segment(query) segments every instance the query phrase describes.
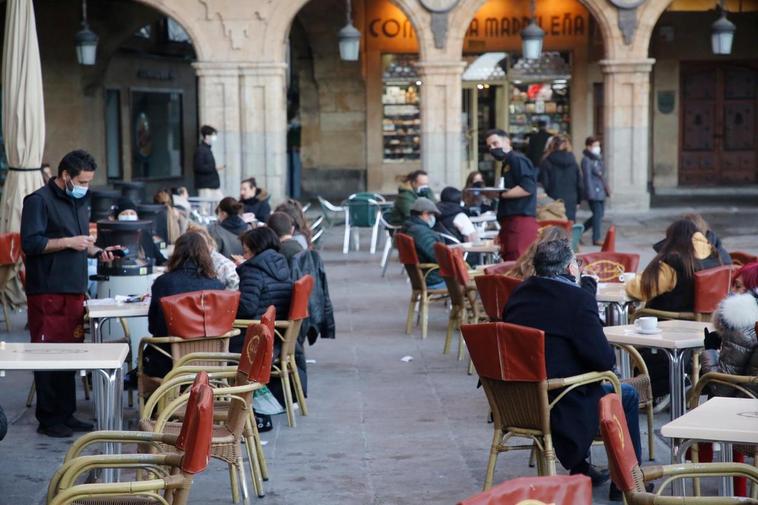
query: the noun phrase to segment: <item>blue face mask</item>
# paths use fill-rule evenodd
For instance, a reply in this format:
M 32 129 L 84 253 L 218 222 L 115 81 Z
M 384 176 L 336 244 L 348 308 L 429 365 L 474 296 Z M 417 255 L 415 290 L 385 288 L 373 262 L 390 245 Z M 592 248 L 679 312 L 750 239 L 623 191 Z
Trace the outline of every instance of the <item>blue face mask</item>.
M 85 197 L 88 191 L 88 188 L 84 186 L 80 186 L 74 185 L 70 179 L 66 186 L 66 194 L 75 199 L 80 199 Z M 71 188 L 68 187 L 70 182 Z
M 436 223 L 436 216 L 432 215 L 430 217 L 430 221 L 427 222 L 430 228 L 434 228 L 434 227 Z

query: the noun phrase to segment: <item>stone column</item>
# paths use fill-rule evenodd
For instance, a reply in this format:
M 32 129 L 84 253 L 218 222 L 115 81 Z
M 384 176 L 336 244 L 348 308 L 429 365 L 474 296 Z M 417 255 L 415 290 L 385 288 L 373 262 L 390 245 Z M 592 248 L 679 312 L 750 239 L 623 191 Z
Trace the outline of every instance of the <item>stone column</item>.
M 287 164 L 286 153 L 287 119 L 286 86 L 287 65 L 283 62 L 259 62 L 243 64 L 240 69 L 240 75 L 242 162 L 242 178 L 254 176 L 261 187 L 265 188 L 271 195 L 271 204 L 278 204 L 286 195 Z
M 212 126 L 218 130 L 218 143 L 212 147 L 217 165 L 223 165 L 224 169 L 220 172 L 221 184 L 221 190 L 227 195 L 238 195 L 241 169 L 240 116 L 241 109 L 239 87 L 239 69 L 237 63 L 224 63 L 198 62 L 193 64 L 198 77 L 198 84 L 199 120 L 201 125 L 207 124 Z
M 648 188 L 650 158 L 649 147 L 649 110 L 650 74 L 654 60 L 650 59 L 601 60 L 600 64 L 604 75 L 604 159 L 607 167 L 608 181 L 612 194 L 610 204 L 614 209 L 643 211 L 649 209 L 650 199 Z
M 420 102 L 422 127 L 421 151 L 422 167 L 429 173 L 431 186 L 437 194 L 447 185 L 459 187 L 463 184 L 462 137 L 461 112 L 462 108 L 462 92 L 461 79 L 464 63 L 458 59 L 457 61 L 421 61 L 418 66 L 421 82 L 421 98 Z

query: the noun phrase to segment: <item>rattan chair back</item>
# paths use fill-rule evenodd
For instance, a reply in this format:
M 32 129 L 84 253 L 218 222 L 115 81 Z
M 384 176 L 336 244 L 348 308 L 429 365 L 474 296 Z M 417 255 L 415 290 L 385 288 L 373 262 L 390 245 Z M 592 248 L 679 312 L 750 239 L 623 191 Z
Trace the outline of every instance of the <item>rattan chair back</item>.
M 595 253 L 588 253 L 578 254 L 577 257 L 584 262 L 583 271 L 598 276 L 600 282 L 621 282 L 620 275 L 624 273 L 634 273 L 638 270 L 640 255 L 632 253 L 599 252 Z
M 288 325 L 284 334 L 284 340 L 282 344 L 282 353 L 288 355 L 294 355 L 298 336 L 303 322 L 308 316 L 308 304 L 314 283 L 313 277 L 306 274 L 293 284 L 288 317 Z
M 186 474 L 196 474 L 206 470 L 210 457 L 210 452 L 212 443 L 214 399 L 212 390 L 208 383 L 208 376 L 202 371 L 196 378 L 190 393 L 185 417 L 177 443 L 176 447 L 185 452 L 182 461 L 182 471 Z
M 456 271 L 456 253 L 448 246 L 440 242 L 434 245 L 435 254 L 439 267 L 438 274 L 442 277 L 446 284 L 451 303 L 459 307 L 463 307 L 465 302 L 465 291 L 466 285 L 459 282 L 459 276 Z

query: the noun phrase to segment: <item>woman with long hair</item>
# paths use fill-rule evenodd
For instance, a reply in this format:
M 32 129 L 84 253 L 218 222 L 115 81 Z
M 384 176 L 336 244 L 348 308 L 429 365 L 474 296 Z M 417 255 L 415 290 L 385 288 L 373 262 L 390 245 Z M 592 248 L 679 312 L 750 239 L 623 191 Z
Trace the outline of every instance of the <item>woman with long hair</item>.
M 480 171 L 473 171 L 468 174 L 465 182 L 463 194 L 464 205 L 467 209 L 478 210 L 479 214 L 486 212 L 495 210 L 495 205 L 492 199 L 487 196 L 484 192 L 478 191 L 476 189 L 485 187 L 485 183 L 483 175 Z
M 548 142 L 540 167 L 540 180 L 545 188 L 547 195 L 554 199 L 563 201 L 567 218 L 572 222 L 576 220 L 576 210 L 581 200 L 582 186 L 580 169 L 573 154 L 569 138 L 564 135 L 557 135 Z
M 188 230 L 199 234 L 206 240 L 209 248 L 214 269 L 216 274 L 216 278 L 224 284 L 227 290 L 237 291 L 239 284 L 239 277 L 236 271 L 236 264 L 231 260 L 227 258 L 218 252 L 216 242 L 206 229 L 198 225 L 191 225 Z
M 537 247 L 544 242 L 569 238 L 564 228 L 555 226 L 548 226 L 543 228 L 539 232 L 538 237 L 525 252 L 517 259 L 514 267 L 506 273 L 506 275 L 524 280 L 535 275 L 534 264 L 533 260 Z
M 170 190 L 166 189 L 161 189 L 154 195 L 153 202 L 156 204 L 163 205 L 164 209 L 159 213 L 156 222 L 156 234 L 169 244 L 173 244 L 181 235 L 187 231 L 188 225 L 188 220 L 180 211 L 173 206 L 173 200 Z
M 303 249 L 311 249 L 312 230 L 303 210 L 302 204 L 297 200 L 289 198 L 283 203 L 276 207 L 275 212 L 283 212 L 289 215 L 293 221 L 295 229 L 293 239 L 299 242 Z
M 187 232 L 177 239 L 173 252 L 166 265 L 166 272 L 155 280 L 152 286 L 148 320 L 148 329 L 153 336 L 160 337 L 169 336 L 160 301 L 163 297 L 189 292 L 205 290 L 223 290 L 225 285 L 217 279 L 207 241 L 201 234 L 194 232 Z M 172 360 L 166 355 L 148 346 L 143 356 L 143 369 L 147 375 L 155 377 L 163 377 L 172 367 Z M 167 345 L 165 351 L 170 352 Z
M 244 209 L 244 205 L 232 197 L 225 197 L 218 204 L 216 208 L 217 222 L 208 226 L 208 232 L 215 241 L 217 245 L 218 252 L 227 258 L 232 260 L 232 256 L 237 256 L 242 255 L 242 247 L 240 243 L 240 237 L 251 228 L 241 217 Z

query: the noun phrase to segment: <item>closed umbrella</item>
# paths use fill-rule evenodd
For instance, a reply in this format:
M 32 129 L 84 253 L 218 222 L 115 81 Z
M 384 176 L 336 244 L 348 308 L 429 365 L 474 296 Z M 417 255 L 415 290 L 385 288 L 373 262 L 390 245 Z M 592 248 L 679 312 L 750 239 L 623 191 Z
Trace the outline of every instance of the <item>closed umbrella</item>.
M 9 170 L 0 201 L 0 232 L 19 232 L 23 198 L 44 185 L 40 170 L 45 140 L 44 101 L 39 50 L 33 4 L 32 0 L 6 0 L 6 19 L 3 52 L 2 83 L 2 126 Z M 20 292 L 13 290 L 11 301 L 19 302 L 18 296 Z

